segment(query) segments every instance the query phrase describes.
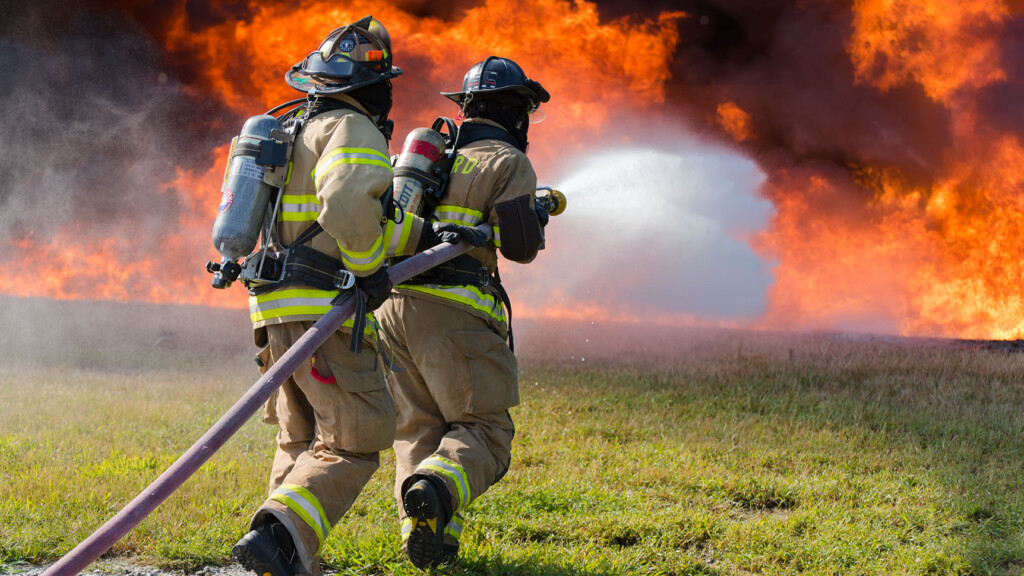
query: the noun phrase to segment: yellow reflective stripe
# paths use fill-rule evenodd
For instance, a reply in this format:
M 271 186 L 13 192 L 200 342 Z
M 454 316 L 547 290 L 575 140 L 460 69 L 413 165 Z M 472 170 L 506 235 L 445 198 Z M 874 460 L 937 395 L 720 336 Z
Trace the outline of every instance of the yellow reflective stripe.
M 280 290 L 256 296 L 250 296 L 250 306 L 255 302 L 261 304 L 279 300 L 295 298 L 323 298 L 332 299 L 338 295 L 338 291 L 332 291 L 313 289 L 300 289 L 290 289 Z
M 319 217 L 319 212 L 299 212 L 295 213 L 282 211 L 278 216 L 278 221 L 298 222 L 315 221 Z
M 455 463 L 441 456 L 435 455 L 421 462 L 417 469 L 417 474 L 422 470 L 434 472 L 443 476 L 451 480 L 456 486 L 458 498 L 456 509 L 468 504 L 470 500 L 470 491 L 468 480 L 462 467 Z
M 453 515 L 450 521 L 445 528 L 445 534 L 450 536 L 457 540 L 459 539 L 464 527 L 464 518 L 457 512 L 453 514 Z
M 321 316 L 325 314 L 330 310 L 331 306 L 301 306 L 285 307 L 272 310 L 260 311 L 251 314 L 251 321 L 254 323 L 266 320 L 277 318 L 293 316 L 305 316 L 316 315 Z
M 384 235 L 385 241 L 388 246 L 385 252 L 386 256 L 394 256 L 402 254 L 406 248 L 412 228 L 413 217 L 411 213 L 405 213 L 402 223 L 397 225 L 393 220 L 388 220 L 385 228 Z M 398 229 L 396 234 L 396 226 Z
M 301 222 L 316 221 L 322 206 L 316 195 L 308 194 L 296 195 L 286 194 L 281 196 L 281 210 L 278 216 L 278 221 Z
M 362 252 L 347 250 L 338 243 L 339 249 L 342 254 L 342 260 L 348 270 L 353 271 L 367 271 L 376 270 L 383 262 L 385 254 L 383 247 L 383 236 L 377 238 L 370 250 Z
M 439 221 L 461 224 L 465 224 L 474 226 L 480 223 L 484 220 L 483 213 L 479 211 L 468 208 L 452 205 L 440 205 L 435 209 L 434 214 Z
M 394 172 L 389 157 L 376 149 L 368 148 L 335 148 L 321 158 L 312 172 L 312 178 L 317 189 L 325 176 L 337 166 L 344 164 L 357 164 L 379 166 L 385 168 L 390 172 Z
M 325 513 L 318 499 L 304 487 L 293 484 L 283 484 L 269 497 L 273 500 L 283 503 L 296 514 L 314 530 L 322 547 L 331 528 Z
M 286 289 L 256 296 L 251 296 L 249 300 L 251 321 L 254 323 L 265 320 L 290 316 L 322 315 L 331 309 L 331 301 L 338 295 L 338 291 L 328 291 L 312 289 Z
M 407 517 L 402 520 L 401 527 L 401 536 L 403 543 L 408 540 L 413 527 L 413 522 L 411 518 Z
M 492 241 L 495 247 L 500 248 L 501 244 L 500 235 L 500 227 L 496 225 L 492 227 L 493 232 L 493 236 Z
M 432 295 L 464 305 L 487 314 L 500 322 L 506 322 L 506 315 L 503 305 L 491 295 L 484 294 L 475 287 L 469 286 L 407 285 L 403 283 L 399 289 L 414 291 Z
M 287 289 L 249 297 L 250 316 L 253 323 L 265 320 L 294 316 L 307 316 L 314 315 L 321 316 L 331 309 L 331 301 L 340 293 L 336 291 L 328 291 L 313 289 Z M 367 314 L 367 323 L 363 334 L 372 336 L 376 334 L 376 327 L 375 320 L 372 314 Z M 353 318 L 349 318 L 343 322 L 342 326 L 350 328 L 354 326 Z
M 320 205 L 321 203 L 315 194 L 304 194 L 300 195 L 284 194 L 281 198 L 282 203 L 290 203 L 294 204 L 309 203 Z

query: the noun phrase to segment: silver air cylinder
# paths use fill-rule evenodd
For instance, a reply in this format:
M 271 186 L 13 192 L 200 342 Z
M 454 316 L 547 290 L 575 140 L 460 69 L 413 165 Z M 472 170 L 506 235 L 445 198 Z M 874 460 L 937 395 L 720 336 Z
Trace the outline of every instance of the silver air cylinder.
M 420 127 L 413 130 L 407 137 L 395 165 L 394 198 L 403 211 L 421 215 L 422 198 L 425 192 L 436 191 L 439 181 L 435 171 L 438 162 L 445 152 L 445 142 L 442 134 L 429 128 Z
M 281 124 L 274 116 L 260 115 L 249 118 L 245 123 L 239 136 L 233 140 L 222 188 L 222 197 L 213 229 L 212 239 L 215 247 L 224 259 L 234 261 L 249 255 L 255 248 L 274 188 L 264 180 L 268 167 L 256 164 L 262 142 L 267 141 L 273 143 L 272 130 L 282 130 Z

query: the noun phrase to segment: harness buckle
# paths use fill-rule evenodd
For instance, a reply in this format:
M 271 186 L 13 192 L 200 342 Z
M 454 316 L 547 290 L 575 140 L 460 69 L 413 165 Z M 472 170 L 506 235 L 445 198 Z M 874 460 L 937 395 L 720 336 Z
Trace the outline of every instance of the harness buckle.
M 355 275 L 350 271 L 346 269 L 342 269 L 337 272 L 335 283 L 335 287 L 341 290 L 347 290 L 352 288 L 355 284 Z
M 485 267 L 480 267 L 477 271 L 478 279 L 479 277 L 480 287 L 489 286 L 491 278 L 489 270 Z

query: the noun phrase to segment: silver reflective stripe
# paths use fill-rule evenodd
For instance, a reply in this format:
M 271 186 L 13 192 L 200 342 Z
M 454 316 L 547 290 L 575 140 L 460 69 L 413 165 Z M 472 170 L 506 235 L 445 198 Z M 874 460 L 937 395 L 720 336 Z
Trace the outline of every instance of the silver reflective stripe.
M 292 484 L 284 484 L 271 494 L 271 499 L 283 503 L 304 520 L 317 535 L 321 545 L 324 543 L 331 529 L 324 512 L 317 498 L 305 488 Z
M 445 534 L 451 536 L 457 540 L 460 538 L 464 525 L 464 520 L 460 513 L 455 512 L 445 528 Z
M 312 289 L 285 289 L 249 298 L 251 322 L 258 322 L 270 319 L 291 316 L 301 316 L 322 315 L 330 309 L 332 300 L 338 295 L 338 291 L 328 291 Z
M 319 213 L 321 206 L 319 203 L 282 203 L 281 208 L 283 212 L 294 213 L 305 213 L 310 212 L 315 213 Z
M 423 461 L 417 468 L 417 472 L 422 470 L 438 474 L 451 480 L 455 485 L 457 489 L 458 502 L 456 509 L 469 503 L 471 496 L 468 480 L 462 467 L 455 463 L 441 456 L 435 455 Z
M 336 167 L 343 164 L 357 164 L 379 166 L 393 172 L 388 156 L 371 148 L 336 148 L 319 160 L 312 174 L 314 185 L 318 190 L 324 177 Z
M 500 322 L 506 322 L 506 313 L 500 299 L 484 294 L 474 287 L 470 286 L 409 285 L 401 285 L 400 289 L 415 291 L 432 295 L 459 303 L 487 314 Z
M 274 300 L 268 302 L 260 301 L 258 297 L 250 307 L 250 312 L 260 311 L 264 312 L 281 308 L 296 307 L 315 307 L 330 306 L 332 300 L 337 294 L 333 296 L 320 298 L 300 297 L 287 298 Z
M 383 236 L 377 238 L 370 250 L 363 252 L 350 251 L 338 244 L 342 257 L 343 262 L 350 271 L 362 271 L 375 270 L 383 262 L 384 256 L 384 249 Z
M 411 215 L 407 214 L 400 224 L 389 220 L 384 234 L 388 237 L 388 244 L 385 253 L 388 256 L 398 256 L 405 247 L 412 230 L 412 226 Z
M 475 226 L 483 221 L 483 214 L 478 211 L 462 207 L 447 205 L 442 205 L 435 209 L 434 214 L 440 221 Z
M 401 529 L 401 537 L 404 543 L 408 539 L 413 528 L 413 523 L 411 518 L 406 517 L 402 520 Z

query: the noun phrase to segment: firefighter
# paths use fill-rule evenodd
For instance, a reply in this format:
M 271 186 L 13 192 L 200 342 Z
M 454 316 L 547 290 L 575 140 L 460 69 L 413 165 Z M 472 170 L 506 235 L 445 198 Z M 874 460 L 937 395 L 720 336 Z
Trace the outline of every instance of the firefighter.
M 389 374 L 389 385 L 397 407 L 395 495 L 402 527 L 403 550 L 415 566 L 424 569 L 455 559 L 466 507 L 505 475 L 510 464 L 514 425 L 508 409 L 518 404 L 517 362 L 508 340 L 509 332 L 507 299 L 498 279 L 497 252 L 516 263 L 531 263 L 542 246 L 545 215 L 535 207 L 536 174 L 526 154 L 529 117 L 550 95 L 510 59 L 491 56 L 473 66 L 464 77 L 461 92 L 441 93 L 460 105 L 463 118 L 454 142 L 456 153 L 446 188 L 432 215 L 433 228 L 424 227 L 420 248 L 457 235 L 477 246 L 468 253 L 396 287 L 392 296 L 377 313 L 387 343 L 400 370 Z M 496 233 L 492 242 L 472 226 L 488 222 Z
M 251 518 L 250 531 L 233 547 L 233 556 L 246 568 L 262 576 L 320 575 L 319 557 L 332 526 L 344 515 L 379 465 L 379 452 L 393 444 L 396 412 L 376 352 L 376 324 L 372 312 L 389 296 L 391 285 L 384 267 L 385 247 L 398 254 L 412 254 L 419 240 L 422 221 L 415 218 L 387 218 L 387 199 L 393 176 L 387 140 L 390 134 L 391 79 L 402 71 L 392 65 L 390 37 L 381 22 L 369 17 L 334 30 L 319 47 L 285 75 L 287 84 L 309 95 L 307 106 L 296 113 L 304 122 L 294 141 L 289 181 L 283 186 L 276 232 L 282 245 L 310 247 L 294 253 L 304 267 L 337 271 L 341 264 L 356 277 L 355 283 L 366 295 L 365 314 L 349 320 L 315 352 L 309 364 L 298 370 L 282 385 L 268 413 L 279 424 L 278 447 L 271 473 L 270 495 Z M 250 290 L 250 312 L 264 370 L 275 362 L 341 297 L 360 297 L 359 293 L 316 281 L 316 273 L 265 290 Z

